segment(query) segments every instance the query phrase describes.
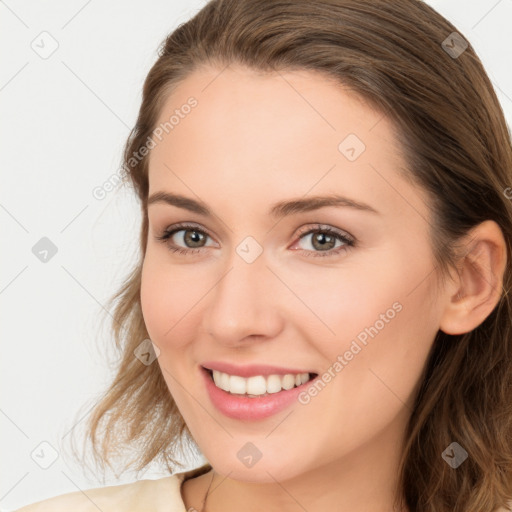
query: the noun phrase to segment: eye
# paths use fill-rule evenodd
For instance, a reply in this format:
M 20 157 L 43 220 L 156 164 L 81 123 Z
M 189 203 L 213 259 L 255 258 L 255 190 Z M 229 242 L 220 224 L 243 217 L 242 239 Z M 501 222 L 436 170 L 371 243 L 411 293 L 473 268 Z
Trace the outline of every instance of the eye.
M 334 256 L 351 247 L 355 247 L 355 239 L 346 233 L 334 228 L 317 224 L 314 228 L 310 229 L 305 228 L 298 233 L 301 240 L 309 236 L 313 250 L 300 249 L 307 256 L 319 257 Z M 211 236 L 205 231 L 192 224 L 181 223 L 174 226 L 170 229 L 166 229 L 162 234 L 155 237 L 156 239 L 165 243 L 172 252 L 176 252 L 182 254 L 198 254 L 204 246 L 204 241 Z M 185 248 L 178 246 L 175 242 L 169 243 L 178 232 L 184 233 L 181 237 L 182 242 L 186 245 L 192 245 L 192 247 Z M 336 247 L 336 241 L 341 243 Z
M 181 254 L 198 253 L 203 246 L 202 243 L 209 235 L 204 231 L 194 225 L 182 223 L 174 226 L 172 230 L 166 230 L 160 235 L 156 236 L 156 239 L 166 243 L 169 249 L 173 252 L 177 252 Z M 198 246 L 187 249 L 178 246 L 174 243 L 169 243 L 173 236 L 182 231 L 185 233 L 180 237 L 186 244 L 190 244 L 193 246 L 199 244 Z
M 323 257 L 334 256 L 355 246 L 355 239 L 351 236 L 337 229 L 331 227 L 318 224 L 312 229 L 301 230 L 299 233 L 301 240 L 311 236 L 310 243 L 313 249 L 319 249 L 318 251 L 314 250 L 303 250 L 304 256 Z M 340 245 L 335 248 L 336 241 L 340 241 Z

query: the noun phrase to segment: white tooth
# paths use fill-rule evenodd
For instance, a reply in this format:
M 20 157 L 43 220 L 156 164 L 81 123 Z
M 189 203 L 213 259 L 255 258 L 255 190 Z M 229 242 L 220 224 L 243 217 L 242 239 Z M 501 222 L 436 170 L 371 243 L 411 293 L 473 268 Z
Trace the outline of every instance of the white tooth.
M 224 373 L 221 372 L 220 388 L 224 390 L 225 391 L 230 391 L 229 376 L 228 374 Z
M 247 388 L 246 393 L 253 395 L 260 395 L 266 393 L 267 389 L 266 388 L 266 382 L 264 376 L 254 376 L 248 378 L 246 388 Z
M 268 394 L 269 393 L 275 393 L 281 391 L 282 387 L 281 386 L 281 380 L 280 376 L 276 375 L 271 375 L 267 377 L 267 382 L 266 386 Z
M 288 390 L 305 383 L 309 381 L 309 373 L 303 373 L 295 375 L 291 374 L 287 374 L 283 376 L 275 374 L 266 377 L 262 376 L 255 376 L 248 378 L 244 378 L 240 376 L 230 375 L 213 369 L 212 374 L 215 385 L 225 391 L 235 394 L 247 394 L 251 396 L 260 396 L 266 393 L 276 393 L 282 390 Z
M 286 374 L 282 379 L 282 385 L 283 389 L 287 390 L 293 388 L 295 384 L 295 376 L 291 374 Z
M 229 376 L 229 390 L 231 393 L 238 394 L 245 394 L 246 392 L 246 379 L 242 377 L 234 375 Z

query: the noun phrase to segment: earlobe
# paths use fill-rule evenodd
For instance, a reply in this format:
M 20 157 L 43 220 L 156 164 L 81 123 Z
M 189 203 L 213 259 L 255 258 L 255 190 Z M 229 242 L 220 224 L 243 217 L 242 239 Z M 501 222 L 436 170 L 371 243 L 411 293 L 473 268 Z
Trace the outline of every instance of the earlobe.
M 455 288 L 447 288 L 446 306 L 441 318 L 439 330 L 452 335 L 467 333 L 479 326 L 491 313 L 498 303 L 502 295 L 504 275 L 507 261 L 507 254 L 506 245 L 501 228 L 493 221 L 489 220 L 483 222 L 471 230 L 466 239 L 464 255 L 458 263 L 458 277 Z

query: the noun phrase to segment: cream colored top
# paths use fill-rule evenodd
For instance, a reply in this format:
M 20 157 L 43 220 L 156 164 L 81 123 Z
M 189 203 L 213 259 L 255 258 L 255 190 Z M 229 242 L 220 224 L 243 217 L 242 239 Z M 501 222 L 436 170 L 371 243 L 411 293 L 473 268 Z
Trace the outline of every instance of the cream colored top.
M 73 492 L 49 498 L 23 507 L 12 512 L 150 512 L 188 512 L 181 496 L 181 485 L 185 480 L 199 476 L 211 470 L 211 465 L 207 463 L 199 468 L 153 480 L 146 479 L 127 484 L 97 488 Z M 512 512 L 512 502 L 509 502 L 509 508 L 500 508 L 497 512 Z
M 76 491 L 45 499 L 18 509 L 13 512 L 155 512 L 188 512 L 181 496 L 181 485 L 186 480 L 205 473 L 211 470 L 211 464 L 206 464 L 198 468 L 154 480 L 146 479 L 127 484 L 88 489 L 83 491 Z

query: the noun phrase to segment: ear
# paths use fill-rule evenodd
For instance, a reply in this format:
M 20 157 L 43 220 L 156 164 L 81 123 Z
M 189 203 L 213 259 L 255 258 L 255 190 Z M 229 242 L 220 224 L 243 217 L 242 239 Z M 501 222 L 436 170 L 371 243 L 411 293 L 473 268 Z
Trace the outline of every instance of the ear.
M 499 301 L 502 295 L 504 274 L 507 261 L 506 243 L 500 228 L 495 221 L 487 220 L 472 229 L 463 240 L 463 256 L 457 264 L 458 276 L 452 284 L 446 288 L 446 305 L 440 321 L 440 329 L 447 334 L 453 335 L 467 333 L 479 326 L 491 313 Z

